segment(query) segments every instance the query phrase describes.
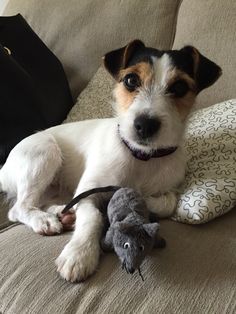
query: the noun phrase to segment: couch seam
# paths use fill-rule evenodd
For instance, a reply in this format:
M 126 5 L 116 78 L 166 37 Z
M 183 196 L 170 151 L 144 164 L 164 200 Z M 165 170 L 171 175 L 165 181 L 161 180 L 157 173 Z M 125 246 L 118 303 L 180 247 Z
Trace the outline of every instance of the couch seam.
M 177 27 L 179 12 L 181 6 L 183 2 L 183 0 L 180 0 L 177 6 L 176 11 L 175 17 L 174 24 L 172 31 L 170 46 L 172 50 L 173 48 L 173 46 L 175 38 Z
M 2 225 L 1 226 L 0 234 L 5 232 L 6 231 L 7 231 L 12 228 L 18 225 L 20 225 L 20 223 L 14 223 L 9 226 L 4 227 L 4 224 Z M 2 227 L 3 225 L 3 229 Z

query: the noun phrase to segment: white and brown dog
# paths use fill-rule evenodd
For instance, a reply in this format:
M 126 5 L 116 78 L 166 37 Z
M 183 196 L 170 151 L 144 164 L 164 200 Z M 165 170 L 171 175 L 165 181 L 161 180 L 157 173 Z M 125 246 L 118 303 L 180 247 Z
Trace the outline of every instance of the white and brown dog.
M 161 217 L 171 216 L 176 206 L 175 190 L 184 178 L 185 170 L 185 159 L 181 148 L 186 119 L 192 107 L 197 94 L 215 82 L 221 74 L 221 68 L 199 53 L 197 49 L 189 46 L 179 50 L 163 51 L 147 47 L 138 39 L 124 47 L 106 54 L 104 58 L 104 65 L 117 82 L 115 90 L 117 117 L 108 119 L 100 119 L 66 124 L 54 127 L 30 136 L 19 143 L 11 152 L 4 166 L 0 171 L 0 190 L 7 192 L 10 198 L 15 198 L 15 203 L 9 212 L 9 220 L 21 222 L 29 226 L 37 233 L 49 235 L 61 232 L 68 221 L 67 217 L 60 218 L 52 211 L 53 205 L 66 203 L 72 196 L 92 188 L 110 185 L 128 186 L 140 191 L 145 198 L 150 209 Z M 98 264 L 100 252 L 99 241 L 103 224 L 102 214 L 99 210 L 99 198 L 93 197 L 81 201 L 76 212 L 75 230 L 71 239 L 56 260 L 58 271 L 62 277 L 69 281 L 83 280 L 95 271 Z M 59 212 L 64 206 L 57 206 L 55 211 Z M 42 211 L 51 206 L 48 212 Z

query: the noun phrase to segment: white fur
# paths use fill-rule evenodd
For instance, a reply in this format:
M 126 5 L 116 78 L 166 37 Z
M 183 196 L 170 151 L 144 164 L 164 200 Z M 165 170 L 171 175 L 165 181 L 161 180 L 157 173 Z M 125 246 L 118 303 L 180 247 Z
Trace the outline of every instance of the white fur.
M 56 204 L 62 204 L 68 201 L 71 197 L 91 188 L 109 185 L 130 186 L 141 192 L 146 199 L 151 210 L 163 217 L 171 216 L 176 205 L 176 198 L 173 192 L 184 178 L 185 166 L 184 158 L 181 147 L 182 135 L 184 127 L 177 113 L 173 108 L 170 100 L 161 94 L 154 83 L 152 90 L 142 90 L 127 112 L 120 115 L 116 118 L 85 121 L 66 124 L 54 127 L 28 137 L 18 144 L 11 152 L 6 163 L 0 171 L 0 183 L 2 190 L 7 192 L 10 197 L 16 197 L 16 202 L 9 212 L 9 220 L 19 221 L 33 228 L 35 232 L 47 234 L 60 233 L 62 226 L 52 209 L 48 214 L 41 210 Z M 82 201 L 77 207 L 75 230 L 71 240 L 65 247 L 56 261 L 59 272 L 63 278 L 70 281 L 83 280 L 93 273 L 99 262 L 99 243 L 102 227 L 102 216 L 99 210 L 98 199 L 93 197 Z M 161 119 L 162 125 L 160 131 L 154 138 L 143 145 L 137 142 L 133 127 L 133 122 L 136 116 L 142 112 L 146 112 Z M 134 158 L 127 147 L 123 144 L 118 133 L 118 123 L 120 127 L 120 132 L 134 147 L 146 150 L 174 146 L 178 146 L 177 152 L 161 158 L 154 158 L 147 161 L 141 161 Z

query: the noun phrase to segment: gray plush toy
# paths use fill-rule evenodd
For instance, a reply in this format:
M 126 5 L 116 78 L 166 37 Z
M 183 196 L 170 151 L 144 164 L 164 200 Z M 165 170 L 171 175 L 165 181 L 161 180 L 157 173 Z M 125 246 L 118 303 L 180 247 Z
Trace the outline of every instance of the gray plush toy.
M 150 222 L 149 217 L 149 212 L 145 202 L 139 193 L 130 188 L 122 188 L 114 186 L 106 186 L 108 187 L 95 188 L 85 192 L 77 196 L 63 209 L 63 214 L 82 199 L 90 195 L 102 192 L 115 192 L 109 202 L 107 209 L 107 215 L 110 225 L 104 237 L 101 242 L 102 249 L 106 251 L 114 250 L 121 261 L 123 267 L 127 272 L 132 274 L 137 268 L 143 280 L 140 270 L 140 266 L 144 259 L 151 251 L 154 247 L 165 248 L 165 240 L 159 236 L 158 232 L 159 228 L 159 224 L 156 222 Z

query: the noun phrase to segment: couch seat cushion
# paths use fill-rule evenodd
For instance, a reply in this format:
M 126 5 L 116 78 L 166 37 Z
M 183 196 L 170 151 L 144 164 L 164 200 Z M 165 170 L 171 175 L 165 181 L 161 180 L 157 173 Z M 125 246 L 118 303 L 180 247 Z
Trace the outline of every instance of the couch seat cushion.
M 15 226 L 0 234 L 0 249 L 1 253 L 0 266 L 0 312 L 8 314 L 25 313 L 43 314 L 50 313 L 64 314 L 77 313 L 173 313 L 177 314 L 188 313 L 233 313 L 236 305 L 236 283 L 235 279 L 236 267 L 236 212 L 231 212 L 226 215 L 207 224 L 199 226 L 191 226 L 165 220 L 161 222 L 161 233 L 167 242 L 167 247 L 163 250 L 153 251 L 153 255 L 147 258 L 141 268 L 144 279 L 143 283 L 137 272 L 129 276 L 121 267 L 117 257 L 113 254 L 103 255 L 97 272 L 89 279 L 83 283 L 73 284 L 67 282 L 60 278 L 56 271 L 54 261 L 71 235 L 69 234 L 50 237 L 45 237 L 35 234 L 29 229 L 22 225 Z
M 11 225 L 12 223 L 9 221 L 7 216 L 9 208 L 9 204 L 6 201 L 3 193 L 0 193 L 0 231 L 5 228 Z

